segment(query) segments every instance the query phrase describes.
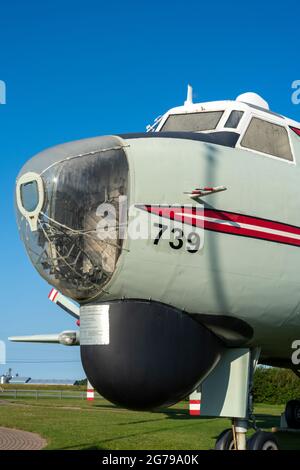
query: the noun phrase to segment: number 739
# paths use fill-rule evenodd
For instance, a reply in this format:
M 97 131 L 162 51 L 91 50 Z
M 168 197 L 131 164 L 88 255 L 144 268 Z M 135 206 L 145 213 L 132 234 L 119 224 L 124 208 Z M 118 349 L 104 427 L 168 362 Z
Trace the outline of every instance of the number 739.
M 170 230 L 170 233 L 173 235 L 173 239 L 169 241 L 169 245 L 172 249 L 177 250 L 181 249 L 185 246 L 186 250 L 190 253 L 195 253 L 200 250 L 201 238 L 198 232 L 192 231 L 187 234 L 180 228 L 176 227 Z M 158 233 L 154 241 L 154 245 L 158 245 L 164 233 L 169 227 L 166 225 L 159 223 L 155 223 L 153 225 L 159 229 Z

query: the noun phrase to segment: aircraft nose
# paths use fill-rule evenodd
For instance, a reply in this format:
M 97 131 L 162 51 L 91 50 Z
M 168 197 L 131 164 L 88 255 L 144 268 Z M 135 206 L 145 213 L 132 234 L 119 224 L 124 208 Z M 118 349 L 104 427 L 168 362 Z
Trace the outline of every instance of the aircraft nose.
M 96 296 L 113 275 L 122 245 L 119 235 L 119 219 L 120 197 L 126 197 L 128 184 L 128 164 L 124 149 L 125 143 L 121 138 L 114 136 L 106 136 L 69 143 L 48 149 L 29 160 L 19 174 L 16 187 L 16 207 L 19 231 L 33 265 L 44 278 L 64 294 L 76 300 L 86 300 Z

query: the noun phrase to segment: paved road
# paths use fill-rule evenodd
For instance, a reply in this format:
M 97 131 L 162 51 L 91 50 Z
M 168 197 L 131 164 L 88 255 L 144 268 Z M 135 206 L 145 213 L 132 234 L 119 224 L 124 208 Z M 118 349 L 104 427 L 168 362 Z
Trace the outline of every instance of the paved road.
M 37 434 L 29 432 L 12 429 L 8 428 L 0 427 L 0 450 L 39 450 L 46 446 L 47 441 Z

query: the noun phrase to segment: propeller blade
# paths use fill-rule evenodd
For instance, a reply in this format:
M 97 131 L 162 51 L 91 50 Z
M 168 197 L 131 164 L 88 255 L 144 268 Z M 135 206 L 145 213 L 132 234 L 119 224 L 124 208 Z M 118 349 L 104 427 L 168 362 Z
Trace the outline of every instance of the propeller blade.
M 69 346 L 79 345 L 80 343 L 79 331 L 64 331 L 57 334 L 43 334 L 39 335 L 21 336 L 16 336 L 8 337 L 9 341 L 16 342 L 44 343 L 51 343 L 60 344 L 64 345 Z

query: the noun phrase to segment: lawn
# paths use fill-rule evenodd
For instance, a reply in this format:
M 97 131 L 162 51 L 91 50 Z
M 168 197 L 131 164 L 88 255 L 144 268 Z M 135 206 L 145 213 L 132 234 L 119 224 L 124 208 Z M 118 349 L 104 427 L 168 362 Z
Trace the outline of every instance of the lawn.
M 42 398 L 38 400 L 21 398 L 16 400 L 8 399 L 0 401 L 0 425 L 40 433 L 48 442 L 46 449 L 104 449 L 127 450 L 131 449 L 154 450 L 176 449 L 181 450 L 194 449 L 198 450 L 214 448 L 215 440 L 219 433 L 230 425 L 230 421 L 226 419 L 188 417 L 188 402 L 180 403 L 169 409 L 163 409 L 157 412 L 137 412 L 125 410 L 114 406 L 102 399 L 98 399 L 93 404 L 77 399 L 62 399 L 62 400 Z M 261 405 L 256 406 L 257 425 L 265 429 L 279 425 L 279 417 L 284 405 Z M 281 449 L 300 449 L 300 434 L 291 434 L 281 433 L 277 435 Z

